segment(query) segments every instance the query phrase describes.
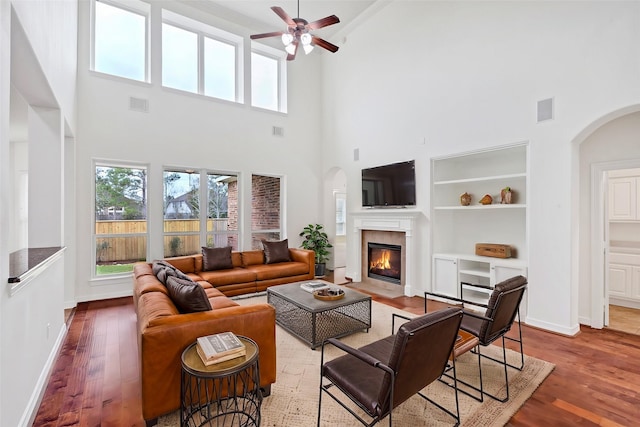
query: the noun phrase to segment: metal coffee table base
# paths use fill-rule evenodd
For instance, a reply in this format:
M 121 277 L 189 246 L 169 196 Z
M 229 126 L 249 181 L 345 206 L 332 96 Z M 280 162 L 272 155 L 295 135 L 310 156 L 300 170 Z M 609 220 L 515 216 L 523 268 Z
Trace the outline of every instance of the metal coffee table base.
M 309 344 L 313 350 L 321 345 L 326 339 L 342 337 L 363 330 L 367 331 L 371 326 L 371 297 L 365 297 L 361 300 L 342 305 L 338 302 L 325 302 L 325 305 L 312 309 L 307 308 L 295 303 L 276 293 L 271 293 L 268 288 L 267 293 L 268 303 L 275 307 L 276 313 L 276 323 L 289 332 Z

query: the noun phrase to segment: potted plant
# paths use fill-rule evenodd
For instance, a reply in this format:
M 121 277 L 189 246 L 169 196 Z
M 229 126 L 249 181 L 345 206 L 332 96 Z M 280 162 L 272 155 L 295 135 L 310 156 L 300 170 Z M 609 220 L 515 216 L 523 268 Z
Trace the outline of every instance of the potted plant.
M 319 224 L 314 224 L 316 225 L 308 224 L 299 235 L 305 239 L 302 242 L 301 247 L 305 249 L 312 250 L 315 252 L 315 276 L 325 276 L 325 271 L 326 261 L 328 260 L 330 252 L 329 253 L 328 248 L 333 248 L 329 241 L 328 236 L 323 230 L 323 226 Z

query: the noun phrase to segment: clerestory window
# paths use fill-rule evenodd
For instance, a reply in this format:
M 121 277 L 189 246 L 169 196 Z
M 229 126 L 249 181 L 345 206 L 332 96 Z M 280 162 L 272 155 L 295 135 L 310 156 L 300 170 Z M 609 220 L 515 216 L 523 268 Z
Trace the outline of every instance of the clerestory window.
M 242 86 L 242 55 L 243 39 L 238 36 L 163 9 L 162 42 L 162 86 L 235 102 L 242 102 L 243 95 Z
M 91 69 L 98 72 L 135 80 L 147 82 L 149 74 L 149 4 L 138 0 L 95 0 L 93 4 L 91 33 L 92 37 Z

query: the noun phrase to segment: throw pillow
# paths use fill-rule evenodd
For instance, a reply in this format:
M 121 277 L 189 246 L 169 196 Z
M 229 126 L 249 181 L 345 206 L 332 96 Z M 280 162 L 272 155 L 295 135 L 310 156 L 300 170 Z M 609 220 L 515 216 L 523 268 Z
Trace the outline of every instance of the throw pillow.
M 153 273 L 155 274 L 159 281 L 166 285 L 166 281 L 169 276 L 176 277 L 182 279 L 191 281 L 190 277 L 185 274 L 169 263 L 163 260 L 157 260 L 153 261 L 152 268 Z
M 166 285 L 171 299 L 181 313 L 188 313 L 213 310 L 204 290 L 200 285 L 190 280 L 186 280 L 176 277 L 168 276 Z
M 203 261 L 203 270 L 208 271 L 233 268 L 232 257 L 231 255 L 232 249 L 229 245 L 228 247 L 216 248 L 202 247 Z
M 285 239 L 281 241 L 268 241 L 262 240 L 264 250 L 265 258 L 265 263 L 268 264 L 283 262 L 287 262 L 291 261 L 289 254 L 288 239 Z

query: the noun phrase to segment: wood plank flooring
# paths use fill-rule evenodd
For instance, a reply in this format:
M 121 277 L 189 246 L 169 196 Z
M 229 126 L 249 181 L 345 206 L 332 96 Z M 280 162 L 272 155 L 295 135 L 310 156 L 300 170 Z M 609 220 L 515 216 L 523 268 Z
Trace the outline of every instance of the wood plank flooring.
M 67 335 L 34 422 L 33 426 L 144 426 L 140 405 L 138 355 L 133 302 L 130 297 L 79 304 L 72 318 Z M 584 326 L 576 337 L 566 337 L 525 326 L 523 330 L 525 354 L 555 363 L 556 368 L 510 421 L 508 426 L 640 426 L 640 336 L 609 330 L 595 330 Z M 406 297 L 388 298 L 372 295 L 374 300 L 418 314 L 423 312 L 425 299 L 418 297 Z M 438 302 L 428 308 L 436 310 Z
M 640 335 L 640 310 L 621 306 L 611 305 L 609 307 L 609 323 L 608 328 L 614 330 L 631 333 L 638 335 Z

